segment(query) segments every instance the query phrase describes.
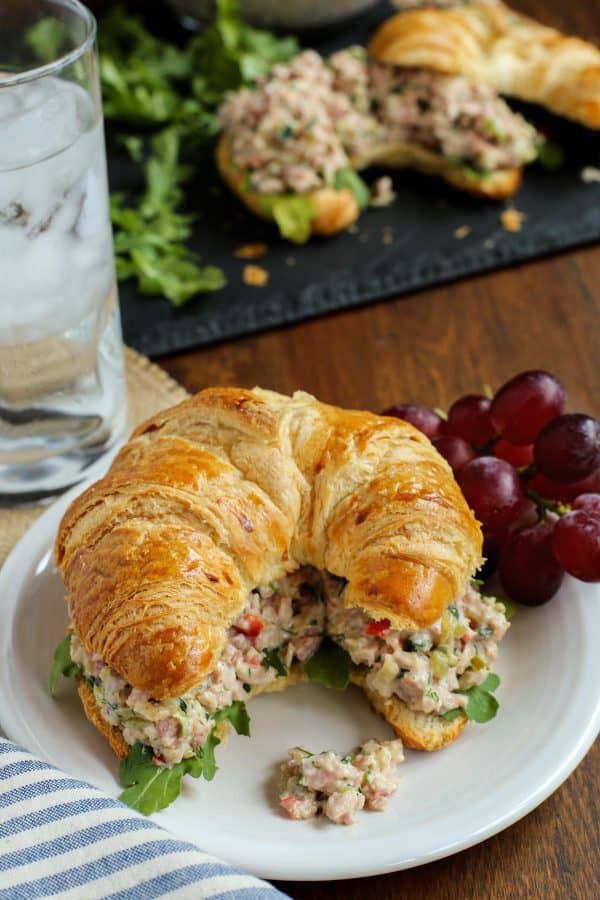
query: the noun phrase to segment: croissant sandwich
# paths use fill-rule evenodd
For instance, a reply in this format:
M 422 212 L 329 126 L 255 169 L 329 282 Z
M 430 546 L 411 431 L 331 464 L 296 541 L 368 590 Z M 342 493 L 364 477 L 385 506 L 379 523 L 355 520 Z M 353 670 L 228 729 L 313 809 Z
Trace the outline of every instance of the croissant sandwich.
M 471 693 L 492 689 L 490 669 L 508 625 L 503 605 L 479 593 L 469 580 L 481 561 L 481 532 L 447 465 L 425 436 L 402 420 L 328 406 L 301 391 L 290 397 L 259 389 L 212 388 L 152 418 L 136 430 L 103 479 L 82 494 L 65 513 L 56 539 L 55 560 L 64 580 L 71 621 L 65 674 L 75 674 L 86 713 L 121 758 L 146 753 L 149 764 L 167 768 L 198 761 L 226 730 L 228 717 L 238 727 L 243 702 L 254 695 L 310 677 L 342 687 L 350 679 L 363 688 L 372 705 L 410 747 L 434 751 L 457 738 L 467 722 Z
M 369 51 L 377 61 L 400 66 L 425 68 L 452 75 L 463 75 L 502 94 L 543 105 L 553 112 L 593 129 L 600 129 L 600 48 L 578 38 L 567 36 L 509 8 L 502 3 L 490 4 L 479 2 L 448 9 L 428 8 L 398 13 L 379 27 L 370 43 Z
M 373 163 L 386 167 L 406 167 L 439 176 L 452 185 L 482 198 L 502 199 L 514 194 L 520 183 L 522 166 L 537 157 L 540 135 L 488 87 L 476 85 L 462 77 L 449 77 L 432 71 L 407 69 L 368 60 L 363 48 L 351 47 L 323 60 L 314 50 L 304 51 L 286 64 L 277 65 L 253 88 L 245 87 L 227 97 L 219 112 L 223 132 L 217 148 L 217 165 L 224 180 L 254 214 L 276 221 L 283 236 L 301 243 L 313 234 L 331 235 L 349 226 L 368 204 L 383 205 L 379 191 L 375 199 L 357 172 Z

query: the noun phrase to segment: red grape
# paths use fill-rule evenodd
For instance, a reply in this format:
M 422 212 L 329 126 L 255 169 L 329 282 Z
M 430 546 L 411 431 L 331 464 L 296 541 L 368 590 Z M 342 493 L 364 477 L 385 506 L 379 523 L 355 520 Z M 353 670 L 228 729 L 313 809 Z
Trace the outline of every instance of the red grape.
M 501 437 L 512 443 L 522 445 L 531 444 L 540 430 L 549 422 L 563 412 L 565 397 L 565 391 L 562 385 L 549 373 L 539 370 L 535 370 L 519 374 L 506 383 L 495 395 L 492 402 L 490 412 L 492 424 Z
M 428 437 L 432 439 L 440 434 L 443 422 L 442 418 L 432 410 L 426 407 L 412 404 L 403 404 L 392 406 L 383 411 L 382 415 L 390 416 L 402 419 L 412 424 Z
M 488 456 L 483 456 L 475 459 L 465 465 L 458 473 L 458 482 L 468 503 L 484 527 L 493 533 L 505 529 L 520 511 L 520 505 L 524 496 L 519 476 L 513 466 L 503 460 Z
M 464 465 L 474 459 L 476 454 L 472 448 L 466 441 L 459 437 L 451 435 L 443 435 L 433 439 L 432 443 L 437 450 L 449 463 L 455 474 L 459 472 Z
M 535 463 L 540 472 L 555 481 L 570 483 L 579 481 L 591 475 L 600 465 L 600 422 L 585 414 L 567 414 L 559 417 L 550 422 L 538 435 L 535 441 L 534 452 Z
M 512 534 L 525 528 L 536 524 L 539 519 L 538 507 L 534 502 L 524 496 L 515 509 L 514 514 L 509 523 L 505 526 L 493 531 L 488 528 L 483 527 L 484 543 L 483 555 L 487 558 L 491 555 L 495 555 L 497 562 L 502 548 Z M 549 513 L 555 519 L 559 518 L 555 514 Z
M 549 499 L 557 500 L 564 503 L 570 503 L 578 496 L 585 493 L 592 493 L 600 491 L 600 469 L 587 478 L 581 481 L 570 484 L 555 482 L 538 473 L 529 481 L 527 487 L 534 491 L 544 498 Z
M 533 461 L 533 445 L 517 445 L 513 444 L 503 439 L 501 439 L 496 442 L 493 449 L 494 455 L 508 462 L 517 468 L 519 468 L 530 465 Z
M 584 509 L 577 509 L 563 516 L 556 525 L 553 538 L 553 549 L 557 560 L 568 573 L 585 582 L 600 581 L 600 517 L 589 512 Z
M 600 494 L 596 493 L 586 493 L 577 497 L 573 503 L 573 509 L 581 509 L 593 515 L 600 516 Z
M 467 395 L 454 403 L 450 408 L 447 421 L 443 427 L 444 433 L 459 436 L 475 447 L 481 447 L 487 444 L 493 436 L 494 432 L 489 413 L 491 402 L 487 397 L 480 395 Z
M 515 533 L 511 536 L 502 549 L 499 567 L 500 580 L 509 597 L 521 603 L 532 606 L 540 605 L 551 599 L 560 587 L 564 573 L 553 552 L 553 535 L 556 525 L 551 521 L 544 521 Z

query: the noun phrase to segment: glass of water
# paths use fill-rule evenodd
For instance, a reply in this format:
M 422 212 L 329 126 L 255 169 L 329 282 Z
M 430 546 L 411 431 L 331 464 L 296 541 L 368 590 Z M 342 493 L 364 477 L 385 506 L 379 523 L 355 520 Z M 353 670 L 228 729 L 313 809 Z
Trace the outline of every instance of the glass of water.
M 96 23 L 91 13 L 77 0 L 0 0 L 0 503 L 9 504 L 38 500 L 59 492 L 97 470 L 124 433 L 126 416 L 123 352 L 109 210 L 105 150 L 96 50 Z

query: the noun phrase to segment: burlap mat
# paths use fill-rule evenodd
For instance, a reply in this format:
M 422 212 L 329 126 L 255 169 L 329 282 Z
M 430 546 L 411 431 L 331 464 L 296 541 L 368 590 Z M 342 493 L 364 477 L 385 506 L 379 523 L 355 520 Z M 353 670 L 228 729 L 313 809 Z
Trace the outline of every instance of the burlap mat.
M 175 382 L 166 372 L 130 348 L 125 349 L 129 419 L 132 428 L 160 409 L 180 401 L 188 395 L 186 390 Z M 14 545 L 46 507 L 42 506 L 34 506 L 23 509 L 11 510 L 0 509 L 0 566 Z

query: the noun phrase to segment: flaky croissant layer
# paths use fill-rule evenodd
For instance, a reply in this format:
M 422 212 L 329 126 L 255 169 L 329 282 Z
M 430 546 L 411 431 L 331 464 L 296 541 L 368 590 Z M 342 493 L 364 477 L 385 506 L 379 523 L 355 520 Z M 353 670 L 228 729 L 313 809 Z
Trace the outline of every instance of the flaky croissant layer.
M 210 388 L 140 425 L 106 474 L 71 505 L 60 526 L 54 553 L 65 583 L 74 630 L 87 649 L 101 657 L 131 684 L 159 699 L 184 693 L 213 671 L 232 623 L 242 611 L 250 590 L 307 564 L 347 579 L 345 606 L 362 608 L 373 618 L 389 618 L 396 627 L 425 627 L 438 619 L 481 562 L 481 531 L 446 463 L 424 435 L 402 420 L 324 405 L 303 391 L 289 397 L 260 389 Z

